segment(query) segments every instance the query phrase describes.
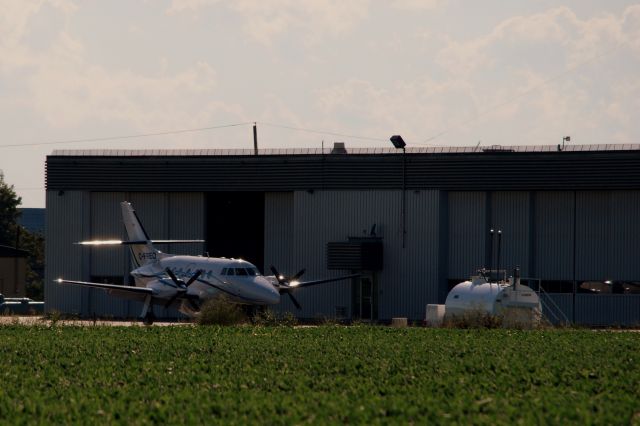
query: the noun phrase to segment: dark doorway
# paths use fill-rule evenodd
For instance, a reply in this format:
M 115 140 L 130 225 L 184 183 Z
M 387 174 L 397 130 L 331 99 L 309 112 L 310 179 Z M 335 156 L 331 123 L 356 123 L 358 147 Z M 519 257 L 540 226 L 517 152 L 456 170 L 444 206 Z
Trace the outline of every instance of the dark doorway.
M 207 194 L 206 212 L 207 218 L 207 250 L 210 256 L 215 257 L 241 258 L 250 262 L 262 270 L 264 259 L 264 192 L 212 192 Z
M 354 279 L 352 286 L 352 315 L 353 319 L 368 320 L 375 320 L 378 318 L 377 281 L 374 273 L 365 273 L 361 276 Z

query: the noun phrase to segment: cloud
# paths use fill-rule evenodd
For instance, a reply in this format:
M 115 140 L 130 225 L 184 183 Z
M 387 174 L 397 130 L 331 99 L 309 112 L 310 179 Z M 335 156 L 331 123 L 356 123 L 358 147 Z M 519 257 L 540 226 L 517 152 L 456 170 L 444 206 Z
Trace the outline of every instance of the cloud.
M 222 3 L 217 0 L 173 0 L 165 12 L 169 15 L 175 15 L 186 12 L 197 14 L 214 6 L 227 8 L 240 16 L 243 22 L 243 31 L 254 41 L 267 46 L 272 45 L 279 36 L 293 33 L 300 34 L 300 39 L 307 45 L 317 43 L 327 37 L 336 37 L 351 31 L 361 21 L 367 17 L 370 0 L 308 0 L 304 1 L 292 0 L 237 0 L 227 3 Z
M 194 12 L 206 6 L 210 6 L 219 2 L 219 0 L 172 0 L 171 4 L 168 7 L 165 12 L 169 15 L 173 15 L 188 11 L 190 12 Z
M 199 107 L 207 102 L 206 97 L 213 98 L 218 83 L 215 70 L 205 62 L 199 62 L 172 75 L 153 76 L 137 74 L 128 70 L 109 70 L 86 61 L 82 43 L 63 32 L 51 50 L 38 59 L 39 66 L 29 79 L 34 109 L 40 113 L 51 126 L 60 128 L 77 126 L 83 123 L 93 121 L 128 123 L 135 128 L 144 129 L 172 126 L 180 128 L 195 124 L 193 118 Z
M 61 0 L 44 1 L 4 2 L 0 7 L 0 83 L 11 81 L 11 97 L 4 100 L 3 107 L 25 109 L 42 121 L 41 126 L 60 131 L 88 128 L 99 123 L 105 128 L 118 127 L 141 132 L 204 126 L 219 122 L 233 122 L 244 116 L 243 109 L 232 102 L 226 103 L 220 100 L 218 95 L 219 77 L 214 67 L 204 60 L 199 60 L 168 73 L 166 64 L 151 72 L 134 72 L 129 67 L 111 68 L 91 62 L 91 47 L 67 30 L 63 18 L 53 30 L 54 37 L 47 41 L 45 48 L 35 49 L 30 46 L 31 33 L 35 31 L 32 24 L 39 13 L 58 13 L 67 19 L 77 11 L 73 3 Z
M 407 10 L 411 11 L 416 10 L 425 10 L 425 11 L 438 9 L 444 7 L 448 2 L 448 0 L 395 0 L 391 2 L 391 7 L 402 10 Z

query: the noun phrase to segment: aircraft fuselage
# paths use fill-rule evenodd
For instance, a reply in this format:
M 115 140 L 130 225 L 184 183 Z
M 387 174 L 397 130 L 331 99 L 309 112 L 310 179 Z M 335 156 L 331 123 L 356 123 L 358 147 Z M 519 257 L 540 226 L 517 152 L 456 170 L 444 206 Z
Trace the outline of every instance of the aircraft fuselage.
M 132 271 L 131 275 L 135 278 L 136 286 L 154 289 L 154 298 L 169 298 L 176 293 L 177 284 L 167 275 L 167 268 L 171 270 L 179 280 L 186 282 L 200 270 L 200 275 L 186 290 L 187 296 L 196 296 L 201 300 L 206 300 L 223 294 L 231 301 L 235 303 L 258 305 L 272 305 L 280 302 L 280 294 L 270 279 L 262 275 L 254 265 L 246 261 L 238 259 L 199 257 L 195 256 L 178 255 L 160 258 L 157 262 L 144 265 Z

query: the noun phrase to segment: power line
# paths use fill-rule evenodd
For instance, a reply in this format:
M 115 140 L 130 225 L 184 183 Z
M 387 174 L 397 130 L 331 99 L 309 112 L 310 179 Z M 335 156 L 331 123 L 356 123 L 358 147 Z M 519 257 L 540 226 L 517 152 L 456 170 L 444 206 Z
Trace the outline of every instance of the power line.
M 173 130 L 160 132 L 146 133 L 127 135 L 113 136 L 63 140 L 44 142 L 33 143 L 13 144 L 0 145 L 0 148 L 11 147 L 36 146 L 62 144 L 95 142 L 115 140 L 121 140 L 138 138 L 188 133 L 205 131 L 224 128 L 242 126 L 252 124 L 251 122 L 242 122 L 244 123 L 239 123 L 187 129 Z

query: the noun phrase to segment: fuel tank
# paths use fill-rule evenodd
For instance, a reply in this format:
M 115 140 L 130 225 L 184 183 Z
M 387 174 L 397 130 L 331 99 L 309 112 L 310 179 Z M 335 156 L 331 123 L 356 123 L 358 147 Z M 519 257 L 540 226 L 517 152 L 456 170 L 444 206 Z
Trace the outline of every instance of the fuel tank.
M 475 313 L 502 316 L 509 321 L 524 325 L 536 323 L 540 318 L 542 308 L 538 294 L 529 287 L 521 284 L 518 279 L 511 279 L 505 282 L 490 282 L 483 276 L 473 276 L 470 281 L 465 281 L 455 286 L 449 293 L 445 302 L 445 320 L 455 317 Z

